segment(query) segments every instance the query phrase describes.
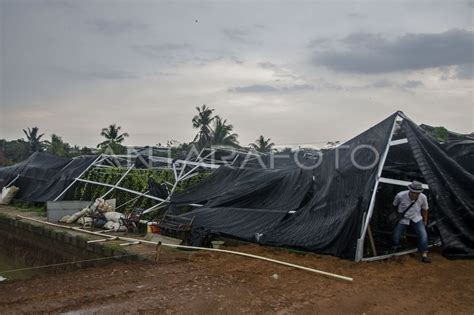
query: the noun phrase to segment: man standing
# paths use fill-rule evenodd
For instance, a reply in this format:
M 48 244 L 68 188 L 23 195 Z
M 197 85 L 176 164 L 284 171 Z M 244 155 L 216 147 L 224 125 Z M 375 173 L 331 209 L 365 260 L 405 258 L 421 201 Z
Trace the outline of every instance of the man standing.
M 418 249 L 422 256 L 422 262 L 427 263 L 431 262 L 430 258 L 427 256 L 428 250 L 428 239 L 425 227 L 428 222 L 428 204 L 426 195 L 422 193 L 423 190 L 421 182 L 414 181 L 407 186 L 409 190 L 400 192 L 396 195 L 392 205 L 398 208 L 398 212 L 401 216 L 393 232 L 393 246 L 396 251 L 400 246 L 400 239 L 407 226 L 411 225 L 417 233 L 418 241 Z

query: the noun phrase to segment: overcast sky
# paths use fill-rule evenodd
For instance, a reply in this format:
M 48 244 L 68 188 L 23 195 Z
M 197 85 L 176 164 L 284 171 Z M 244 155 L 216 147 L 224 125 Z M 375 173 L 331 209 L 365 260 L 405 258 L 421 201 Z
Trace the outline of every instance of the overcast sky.
M 125 145 L 152 145 L 172 139 L 189 142 L 195 134 L 191 122 L 197 106 L 206 104 L 232 123 L 242 145 L 246 145 L 262 134 L 280 145 L 323 144 L 330 140 L 347 140 L 399 109 L 417 122 L 444 126 L 451 130 L 466 133 L 473 131 L 473 23 L 474 3 L 466 1 L 328 1 L 308 2 L 286 1 L 70 1 L 1 1 L 1 25 L 0 138 L 14 139 L 22 137 L 22 128 L 37 126 L 46 134 L 56 133 L 72 144 L 95 146 L 100 140 L 99 129 L 115 122 L 130 134 Z

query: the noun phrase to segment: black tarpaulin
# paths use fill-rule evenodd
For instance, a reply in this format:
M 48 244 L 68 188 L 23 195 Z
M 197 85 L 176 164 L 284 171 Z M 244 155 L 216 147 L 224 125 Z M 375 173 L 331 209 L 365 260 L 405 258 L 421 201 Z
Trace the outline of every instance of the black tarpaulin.
M 474 258 L 474 176 L 452 158 L 430 137 L 424 134 L 422 130 L 407 118 L 403 124 L 404 129 L 415 159 L 428 185 L 433 196 L 434 208 L 434 213 L 443 244 L 443 251 L 446 256 L 454 258 Z
M 460 141 L 452 141 L 446 144 L 445 144 L 444 148 L 448 155 L 454 159 L 458 164 L 472 174 L 474 174 L 474 140 L 462 140 Z
M 203 229 L 215 234 L 230 236 L 249 241 L 255 241 L 255 233 L 264 233 L 279 223 L 287 215 L 288 211 L 299 208 L 303 202 L 312 184 L 312 171 L 297 169 L 260 170 L 254 169 L 241 169 L 229 167 L 221 167 L 204 182 L 172 197 L 172 204 L 176 205 L 194 203 L 203 204 L 203 207 L 189 213 L 184 216 L 194 217 L 193 227 Z
M 168 192 L 164 183 L 160 184 L 156 183 L 154 179 L 151 177 L 149 177 L 148 180 L 148 186 L 149 194 L 151 195 L 162 199 L 166 199 L 168 196 Z
M 315 194 L 309 203 L 286 220 L 282 222 L 262 237 L 261 243 L 270 245 L 295 247 L 320 253 L 330 254 L 341 257 L 354 258 L 357 240 L 361 229 L 362 217 L 363 212 L 367 209 L 375 182 L 377 170 L 377 157 L 382 155 L 388 141 L 396 117 L 395 113 L 377 125 L 342 145 L 337 149 L 332 150 L 323 155 L 322 163 L 314 171 L 315 180 L 314 187 Z
M 35 202 L 46 202 L 55 198 L 78 176 L 97 158 L 94 156 L 83 156 L 72 159 L 55 156 L 47 153 L 40 153 L 36 152 L 25 161 L 9 167 L 0 168 L 0 178 L 5 185 L 14 180 L 18 174 L 19 178 L 12 184 L 20 188 L 15 198 L 26 201 Z
M 224 166 L 216 170 L 212 175 L 202 182 L 178 194 L 174 195 L 171 202 L 176 205 L 193 203 L 206 205 L 204 207 L 226 207 L 260 209 L 291 210 L 297 208 L 300 204 L 310 186 L 312 178 L 312 172 L 308 170 L 298 169 L 273 169 L 269 170 L 249 169 L 243 169 Z
M 260 236 L 273 228 L 280 223 L 287 214 L 288 211 L 280 210 L 254 209 L 244 208 L 220 207 L 215 208 L 205 208 L 196 210 L 184 215 L 189 218 L 194 218 L 193 224 L 193 228 L 203 229 L 212 234 L 216 234 L 224 236 L 236 237 L 242 240 L 251 241 L 258 241 Z
M 255 234 L 260 233 L 259 242 L 263 244 L 292 247 L 344 257 L 354 257 L 355 249 L 363 213 L 367 208 L 377 171 L 377 158 L 384 151 L 392 129 L 396 113 L 382 122 L 334 150 L 327 151 L 316 170 L 306 170 L 297 168 L 269 170 L 220 168 L 207 180 L 172 198 L 174 204 L 199 203 L 204 204 L 204 208 L 188 213 L 187 216 L 194 216 L 197 228 L 205 228 L 214 233 L 243 239 L 256 241 Z M 295 214 L 286 214 L 290 210 L 297 210 Z

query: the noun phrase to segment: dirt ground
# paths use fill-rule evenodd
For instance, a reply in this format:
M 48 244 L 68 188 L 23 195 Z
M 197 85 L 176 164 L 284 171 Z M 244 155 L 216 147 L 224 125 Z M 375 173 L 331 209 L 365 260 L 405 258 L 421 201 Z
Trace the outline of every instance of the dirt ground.
M 247 313 L 260 314 L 272 313 L 281 314 L 348 313 L 352 314 L 407 313 L 451 314 L 455 313 L 474 314 L 474 260 L 450 261 L 433 252 L 433 264 L 422 264 L 416 256 L 407 256 L 381 262 L 357 263 L 332 257 L 309 254 L 304 255 L 280 249 L 260 247 L 256 245 L 244 245 L 230 249 L 256 254 L 355 278 L 352 283 L 249 258 L 210 252 L 187 252 L 163 249 L 158 262 L 112 263 L 106 266 L 89 268 L 56 275 L 43 275 L 27 280 L 0 283 L 0 313 L 57 313 L 68 312 L 72 314 L 152 313 L 169 314 Z

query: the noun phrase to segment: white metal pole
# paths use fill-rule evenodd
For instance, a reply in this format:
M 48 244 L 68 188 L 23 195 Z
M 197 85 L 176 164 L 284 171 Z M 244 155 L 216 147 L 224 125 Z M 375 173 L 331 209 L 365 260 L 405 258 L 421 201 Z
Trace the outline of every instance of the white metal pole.
M 356 262 L 360 261 L 363 257 L 363 253 L 365 237 L 370 220 L 374 209 L 375 203 L 375 199 L 379 183 L 379 179 L 382 173 L 385 162 L 390 146 L 391 141 L 396 127 L 397 119 L 400 116 L 397 114 L 394 119 L 391 131 L 387 142 L 382 156 L 379 162 L 378 168 L 374 185 L 366 217 L 365 218 L 365 222 L 363 222 L 363 228 L 362 233 L 360 237 L 357 242 L 357 245 L 355 259 Z
M 147 194 L 149 191 L 147 190 L 141 195 L 135 197 L 130 200 L 127 201 L 120 205 L 115 208 L 115 210 L 117 210 L 122 207 L 138 199 L 143 196 L 143 194 Z
M 113 187 L 112 187 L 103 195 L 100 197 L 103 199 L 115 189 L 123 180 L 134 167 L 133 163 L 127 170 L 120 178 Z
M 165 204 L 165 202 L 161 202 L 148 208 L 143 211 L 142 214 L 146 214 L 154 210 L 158 210 L 158 208 L 164 206 Z
M 20 175 L 19 173 L 15 178 L 6 185 L 3 187 L 8 187 L 12 185 L 16 180 L 19 180 L 17 179 L 21 176 Z

